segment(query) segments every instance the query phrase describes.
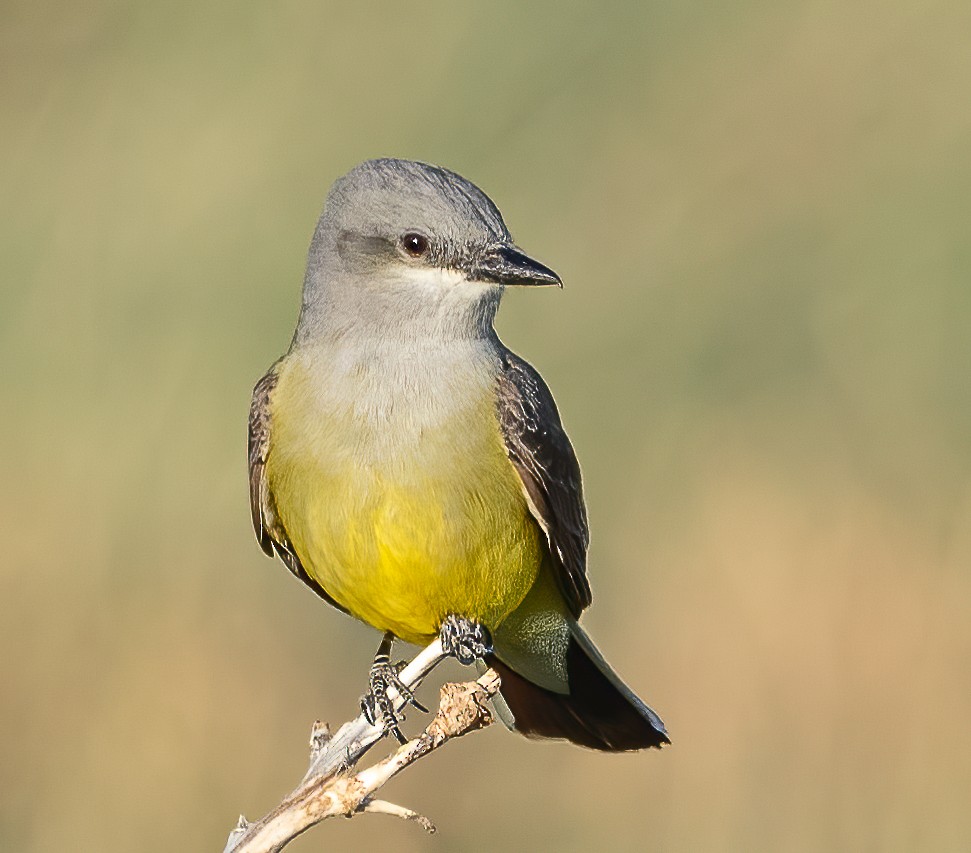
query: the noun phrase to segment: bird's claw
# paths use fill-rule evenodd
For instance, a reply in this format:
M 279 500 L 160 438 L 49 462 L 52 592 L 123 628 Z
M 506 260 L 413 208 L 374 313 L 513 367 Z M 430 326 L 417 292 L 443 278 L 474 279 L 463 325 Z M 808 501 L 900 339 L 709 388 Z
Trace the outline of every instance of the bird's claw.
M 405 716 L 395 709 L 394 703 L 388 691 L 392 687 L 403 700 L 406 705 L 410 704 L 422 712 L 427 712 L 427 708 L 416 699 L 412 690 L 400 680 L 400 672 L 404 663 L 393 664 L 386 660 L 376 660 L 372 666 L 369 675 L 369 691 L 361 698 L 361 706 L 364 716 L 371 725 L 382 725 L 385 733 L 389 732 L 402 744 L 408 741 L 399 727 Z
M 485 625 L 451 613 L 444 621 L 440 630 L 440 640 L 445 653 L 454 657 L 463 665 L 469 665 L 491 653 L 493 649 L 491 633 Z

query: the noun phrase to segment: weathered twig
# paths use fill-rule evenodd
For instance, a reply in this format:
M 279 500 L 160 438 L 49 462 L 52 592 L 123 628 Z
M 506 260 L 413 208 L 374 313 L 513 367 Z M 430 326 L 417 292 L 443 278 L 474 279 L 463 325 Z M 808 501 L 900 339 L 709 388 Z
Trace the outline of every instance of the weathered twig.
M 382 727 L 369 724 L 363 715 L 345 724 L 329 739 L 326 725 L 316 723 L 312 732 L 310 768 L 298 787 L 273 810 L 257 822 L 249 823 L 243 817 L 230 835 L 224 853 L 269 853 L 280 850 L 296 836 L 328 817 L 369 812 L 388 814 L 416 821 L 428 831 L 434 831 L 433 824 L 416 812 L 372 797 L 375 791 L 403 769 L 451 739 L 491 724 L 492 718 L 486 702 L 499 690 L 499 676 L 489 669 L 475 682 L 443 685 L 437 714 L 420 736 L 404 744 L 388 757 L 356 773 L 351 770 L 361 758 L 383 735 Z M 400 674 L 401 683 L 412 690 L 445 656 L 438 640 L 422 651 Z M 404 700 L 392 688 L 389 692 L 397 711 L 405 705 Z

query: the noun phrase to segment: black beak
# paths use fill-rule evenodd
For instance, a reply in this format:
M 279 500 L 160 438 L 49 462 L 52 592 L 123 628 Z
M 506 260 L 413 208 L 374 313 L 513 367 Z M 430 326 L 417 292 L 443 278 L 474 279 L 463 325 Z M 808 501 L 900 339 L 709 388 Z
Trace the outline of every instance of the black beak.
M 554 271 L 529 257 L 511 244 L 499 244 L 492 247 L 474 264 L 470 274 L 470 280 L 516 286 L 554 286 L 562 287 L 562 281 Z

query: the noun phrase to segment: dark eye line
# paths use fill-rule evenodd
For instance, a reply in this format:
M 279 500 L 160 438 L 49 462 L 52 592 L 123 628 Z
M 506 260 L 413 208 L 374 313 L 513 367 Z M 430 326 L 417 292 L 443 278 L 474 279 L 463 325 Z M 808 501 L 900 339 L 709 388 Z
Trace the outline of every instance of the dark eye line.
M 379 235 L 367 234 L 351 230 L 343 230 L 338 235 L 336 246 L 339 255 L 343 257 L 353 254 L 359 254 L 365 256 L 386 256 L 395 251 L 395 241 Z

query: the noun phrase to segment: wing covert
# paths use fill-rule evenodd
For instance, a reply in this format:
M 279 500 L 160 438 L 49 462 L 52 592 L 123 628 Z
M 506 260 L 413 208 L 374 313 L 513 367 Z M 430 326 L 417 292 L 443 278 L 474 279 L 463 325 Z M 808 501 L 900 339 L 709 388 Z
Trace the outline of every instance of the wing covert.
M 586 573 L 586 555 L 589 537 L 579 464 L 572 446 L 562 426 L 553 397 L 539 373 L 521 358 L 507 351 L 498 382 L 498 413 L 508 455 L 521 479 L 534 517 L 546 536 L 556 570 L 556 579 L 575 617 L 591 603 L 591 592 Z

